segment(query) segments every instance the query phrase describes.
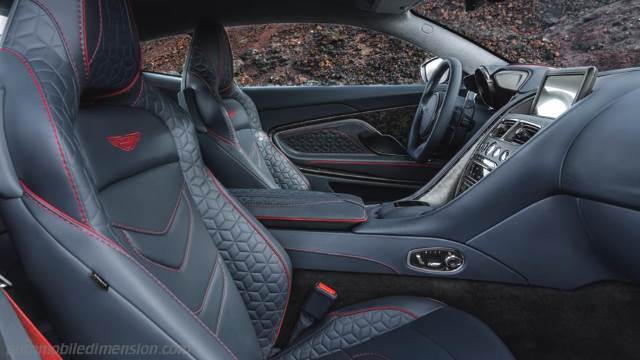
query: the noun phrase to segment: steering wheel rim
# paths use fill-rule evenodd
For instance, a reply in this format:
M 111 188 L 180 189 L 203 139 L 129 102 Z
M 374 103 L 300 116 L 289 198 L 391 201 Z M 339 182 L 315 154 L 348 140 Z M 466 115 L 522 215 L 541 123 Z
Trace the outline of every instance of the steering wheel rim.
M 409 133 L 408 150 L 408 155 L 414 160 L 421 163 L 425 162 L 430 154 L 436 149 L 445 135 L 453 116 L 462 81 L 462 64 L 457 58 L 443 58 L 442 63 L 435 69 L 433 77 L 426 85 L 422 95 Z M 442 78 L 446 74 L 449 69 L 449 81 L 445 91 L 438 91 L 438 86 Z

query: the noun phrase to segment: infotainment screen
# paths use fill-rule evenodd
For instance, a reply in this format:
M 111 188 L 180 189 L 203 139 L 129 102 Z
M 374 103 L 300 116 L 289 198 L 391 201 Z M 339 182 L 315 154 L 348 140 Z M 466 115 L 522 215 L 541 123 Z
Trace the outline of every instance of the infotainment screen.
M 585 67 L 583 68 L 576 68 L 553 70 L 549 70 L 546 74 L 536 96 L 533 106 L 533 115 L 554 119 L 557 118 L 565 112 L 576 102 L 591 92 L 597 71 L 594 67 Z

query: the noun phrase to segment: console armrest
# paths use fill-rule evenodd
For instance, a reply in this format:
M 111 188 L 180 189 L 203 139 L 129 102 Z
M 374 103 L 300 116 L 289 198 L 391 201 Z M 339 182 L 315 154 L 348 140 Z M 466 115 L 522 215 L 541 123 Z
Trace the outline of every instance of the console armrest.
M 346 194 L 274 189 L 229 189 L 231 193 L 259 220 L 267 227 L 277 227 L 291 229 L 342 230 L 350 229 L 356 225 L 368 221 L 364 203 L 359 197 Z

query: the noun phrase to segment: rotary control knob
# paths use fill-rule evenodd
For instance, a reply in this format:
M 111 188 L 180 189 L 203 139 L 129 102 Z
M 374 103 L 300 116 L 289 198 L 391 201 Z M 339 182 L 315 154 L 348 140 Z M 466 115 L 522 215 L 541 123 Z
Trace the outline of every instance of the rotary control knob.
M 464 261 L 463 255 L 458 249 L 436 248 L 424 248 L 422 249 L 416 249 L 409 252 L 407 261 L 410 268 L 420 271 L 433 272 L 452 272 L 462 268 Z
M 491 155 L 494 150 L 496 149 L 497 144 L 496 142 L 492 142 L 488 147 L 485 152 L 487 155 Z
M 463 259 L 459 256 L 455 254 L 451 254 L 446 257 L 444 261 L 446 265 L 448 270 L 456 270 L 461 267 L 463 263 Z

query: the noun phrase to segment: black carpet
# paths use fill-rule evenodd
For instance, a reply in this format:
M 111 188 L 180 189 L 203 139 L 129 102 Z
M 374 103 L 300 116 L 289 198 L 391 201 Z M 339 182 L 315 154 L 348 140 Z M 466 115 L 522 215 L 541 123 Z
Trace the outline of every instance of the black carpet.
M 297 271 L 294 274 L 294 290 L 283 332 L 283 341 L 287 336 L 296 318 L 302 301 L 315 282 L 324 281 L 339 291 L 339 298 L 334 307 L 342 306 L 373 298 L 391 295 L 410 295 L 431 297 L 474 315 L 488 324 L 503 340 L 518 359 L 640 359 L 640 286 L 616 282 L 599 283 L 570 291 L 531 287 L 457 280 L 399 276 Z

